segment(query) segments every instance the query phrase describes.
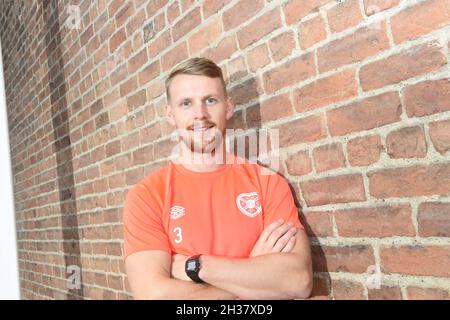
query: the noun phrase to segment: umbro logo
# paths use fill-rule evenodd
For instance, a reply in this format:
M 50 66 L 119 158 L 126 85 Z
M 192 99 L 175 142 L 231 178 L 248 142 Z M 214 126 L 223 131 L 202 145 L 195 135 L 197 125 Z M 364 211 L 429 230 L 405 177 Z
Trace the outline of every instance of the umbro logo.
M 180 206 L 173 206 L 170 210 L 170 215 L 171 219 L 177 219 L 185 215 L 185 208 Z

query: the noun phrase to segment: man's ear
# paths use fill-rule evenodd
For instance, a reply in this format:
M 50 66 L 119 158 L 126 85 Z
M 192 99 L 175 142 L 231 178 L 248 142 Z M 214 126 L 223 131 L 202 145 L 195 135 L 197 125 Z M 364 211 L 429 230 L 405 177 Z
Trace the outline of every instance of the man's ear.
M 166 119 L 168 122 L 170 124 L 175 127 L 176 125 L 174 117 L 172 110 L 172 108 L 168 102 L 165 106 L 165 113 Z
M 231 119 L 234 113 L 235 105 L 232 97 L 230 96 L 228 96 L 227 100 L 226 117 L 227 120 Z

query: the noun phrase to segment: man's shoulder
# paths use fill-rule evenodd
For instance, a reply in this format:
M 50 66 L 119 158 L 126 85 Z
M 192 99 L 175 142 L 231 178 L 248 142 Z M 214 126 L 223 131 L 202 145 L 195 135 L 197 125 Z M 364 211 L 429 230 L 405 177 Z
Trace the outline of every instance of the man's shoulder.
M 234 167 L 238 170 L 244 170 L 249 171 L 249 170 L 258 174 L 258 175 L 265 176 L 279 176 L 279 175 L 276 170 L 264 164 L 262 164 L 257 160 L 251 158 L 249 159 L 242 157 L 234 155 L 233 155 L 231 160 L 229 161 L 233 161 Z
M 169 173 L 170 167 L 170 162 L 166 162 L 155 166 L 151 169 L 149 173 L 135 184 L 132 188 L 138 190 L 144 189 L 149 192 L 153 192 L 163 190 L 166 183 L 166 180 Z
M 285 179 L 275 170 L 269 166 L 264 165 L 250 159 L 243 158 L 241 157 L 235 156 L 235 162 L 233 166 L 234 170 L 241 171 L 243 175 L 256 179 L 264 184 L 268 184 L 270 182 L 275 183 L 273 182 L 285 181 Z

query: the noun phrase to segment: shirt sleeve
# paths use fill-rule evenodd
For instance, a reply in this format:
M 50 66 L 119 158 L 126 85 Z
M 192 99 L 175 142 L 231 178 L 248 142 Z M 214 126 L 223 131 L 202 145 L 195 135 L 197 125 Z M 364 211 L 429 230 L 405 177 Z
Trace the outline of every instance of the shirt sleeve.
M 297 228 L 304 229 L 303 225 L 299 222 L 298 211 L 293 198 L 291 190 L 286 180 L 276 173 L 274 173 L 266 176 L 267 181 L 266 182 L 266 186 L 264 202 L 264 228 L 280 218 L 282 217 L 285 223 L 290 222 Z
M 136 252 L 148 250 L 163 250 L 171 253 L 171 249 L 169 239 L 163 227 L 161 212 L 151 194 L 144 185 L 137 184 L 129 190 L 127 194 L 123 211 L 124 243 L 124 259 Z

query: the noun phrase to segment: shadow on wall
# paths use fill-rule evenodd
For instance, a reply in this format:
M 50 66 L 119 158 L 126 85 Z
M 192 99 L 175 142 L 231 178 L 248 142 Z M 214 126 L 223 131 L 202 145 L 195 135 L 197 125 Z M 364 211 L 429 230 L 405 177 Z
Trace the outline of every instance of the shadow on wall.
M 63 70 L 64 64 L 62 57 L 58 5 L 56 0 L 42 1 L 44 20 L 47 62 L 48 70 L 48 82 L 51 93 L 50 98 L 54 143 L 54 149 L 56 154 L 57 168 L 57 177 L 61 218 L 61 223 L 63 239 L 63 250 L 65 265 L 64 274 L 72 265 L 81 268 L 80 248 L 76 202 L 74 184 L 73 161 L 70 137 L 70 132 L 66 96 L 66 81 Z M 74 289 L 68 288 L 66 299 L 83 299 L 84 296 L 82 283 L 74 283 Z
M 247 103 L 251 101 L 256 101 L 248 107 L 245 112 L 245 118 L 242 110 L 236 110 L 233 116 L 229 121 L 227 125 L 227 129 L 253 129 L 259 132 L 262 127 L 262 123 L 261 106 L 259 100 L 259 91 L 257 79 L 252 77 L 230 89 L 229 92 L 234 99 L 236 106 Z M 310 298 L 317 299 L 328 299 L 331 289 L 331 280 L 327 266 L 326 256 L 323 250 L 319 244 L 315 244 L 311 247 L 313 263 L 313 267 L 315 272 L 313 289 Z M 298 192 L 291 182 L 284 176 L 280 157 L 280 168 L 278 172 L 288 183 L 294 198 L 295 203 L 299 211 L 299 218 L 307 233 L 310 239 L 318 237 L 313 231 L 302 212 L 302 208 L 298 196 Z M 246 139 L 245 152 L 246 157 L 258 157 L 260 150 L 259 140 L 257 140 L 258 144 L 255 150 L 256 154 L 250 153 L 248 139 Z M 241 78 L 246 75 L 240 71 L 230 75 L 230 80 Z M 238 154 L 236 139 L 235 138 L 233 154 Z M 316 269 L 320 269 L 320 276 L 319 275 Z M 320 268 L 316 267 L 320 265 Z

